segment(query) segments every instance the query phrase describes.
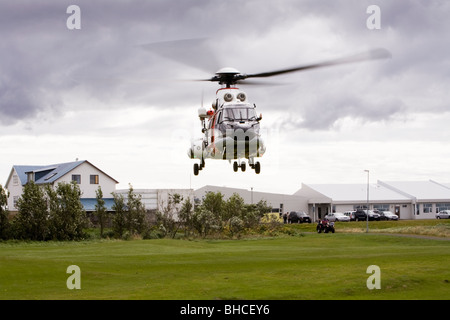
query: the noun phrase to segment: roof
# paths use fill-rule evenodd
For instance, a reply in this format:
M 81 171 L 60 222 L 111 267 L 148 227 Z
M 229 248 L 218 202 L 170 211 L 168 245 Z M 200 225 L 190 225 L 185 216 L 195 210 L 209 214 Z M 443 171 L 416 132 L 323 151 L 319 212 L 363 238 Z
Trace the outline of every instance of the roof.
M 297 195 L 291 195 L 276 193 L 257 191 L 255 191 L 244 189 L 221 186 L 206 185 L 194 191 L 196 196 L 204 196 L 208 192 L 219 192 L 223 194 L 227 198 L 236 193 L 243 197 L 250 196 L 253 192 L 253 195 L 260 195 L 269 196 L 293 198 L 297 197 L 302 198 L 304 197 Z
M 310 198 L 323 199 L 334 203 L 341 202 L 362 202 L 367 201 L 367 190 L 368 192 L 367 184 L 307 184 L 305 185 L 319 194 Z M 370 202 L 383 201 L 411 201 L 411 198 L 405 195 L 388 188 L 379 184 L 369 184 L 369 198 Z M 300 190 L 295 194 L 301 194 L 301 190 Z
M 85 161 L 74 161 L 76 162 L 63 163 L 43 166 L 21 165 L 14 165 L 13 167 L 18 175 L 21 183 L 23 185 L 27 183 L 27 173 L 31 172 L 35 172 L 35 183 L 37 184 L 52 183 L 77 167 Z
M 109 177 L 117 183 L 117 181 L 109 176 L 86 160 L 79 161 L 63 163 L 48 165 L 14 165 L 13 168 L 16 172 L 19 178 L 22 185 L 26 184 L 28 180 L 27 177 L 27 173 L 33 172 L 35 175 L 35 184 L 46 184 L 55 182 L 57 180 L 80 165 L 86 162 Z
M 391 181 L 385 182 L 380 180 L 379 183 L 385 186 L 412 198 L 414 198 L 419 201 L 433 200 L 434 201 L 444 200 L 448 201 L 450 198 L 450 189 L 444 185 L 431 180 L 427 181 Z

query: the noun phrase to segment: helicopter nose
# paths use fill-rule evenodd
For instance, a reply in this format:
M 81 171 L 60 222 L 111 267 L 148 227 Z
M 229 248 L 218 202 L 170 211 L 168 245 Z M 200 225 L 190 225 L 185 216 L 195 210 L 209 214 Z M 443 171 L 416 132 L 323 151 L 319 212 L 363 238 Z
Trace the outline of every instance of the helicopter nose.
M 257 133 L 251 124 L 240 124 L 234 126 L 234 136 L 238 138 L 239 141 L 240 139 L 240 137 L 243 136 L 250 138 L 248 139 L 253 139 L 257 134 Z

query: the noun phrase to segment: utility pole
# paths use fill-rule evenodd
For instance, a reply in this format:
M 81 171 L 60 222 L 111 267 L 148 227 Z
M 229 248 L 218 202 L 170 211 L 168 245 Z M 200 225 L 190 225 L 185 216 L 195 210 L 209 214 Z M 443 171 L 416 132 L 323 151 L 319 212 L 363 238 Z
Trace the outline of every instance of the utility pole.
M 367 172 L 367 203 L 366 220 L 366 233 L 370 232 L 369 231 L 369 170 L 365 170 L 363 171 Z

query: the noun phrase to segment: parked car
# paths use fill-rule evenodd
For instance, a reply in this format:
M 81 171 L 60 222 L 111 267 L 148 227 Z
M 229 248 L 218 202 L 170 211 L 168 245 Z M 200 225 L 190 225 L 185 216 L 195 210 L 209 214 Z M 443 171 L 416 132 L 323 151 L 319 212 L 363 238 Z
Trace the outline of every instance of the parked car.
M 288 216 L 288 223 L 311 223 L 311 218 L 304 212 L 291 211 Z
M 390 211 L 384 211 L 380 212 L 380 220 L 398 220 L 398 216 Z
M 436 214 L 436 218 L 439 219 L 450 219 L 450 210 L 444 210 L 440 211 L 440 212 Z
M 325 220 L 326 219 L 333 222 L 336 221 L 343 221 L 347 222 L 350 221 L 350 218 L 342 213 L 340 212 L 337 212 L 333 213 L 329 213 L 329 214 L 325 216 Z
M 357 211 L 348 211 L 344 212 L 344 215 L 348 216 L 350 219 L 350 221 L 355 221 L 356 219 L 355 212 Z
M 355 213 L 355 220 L 358 221 L 363 221 L 367 220 L 367 211 L 369 220 L 380 220 L 380 215 L 376 213 L 371 210 L 366 210 L 358 209 Z

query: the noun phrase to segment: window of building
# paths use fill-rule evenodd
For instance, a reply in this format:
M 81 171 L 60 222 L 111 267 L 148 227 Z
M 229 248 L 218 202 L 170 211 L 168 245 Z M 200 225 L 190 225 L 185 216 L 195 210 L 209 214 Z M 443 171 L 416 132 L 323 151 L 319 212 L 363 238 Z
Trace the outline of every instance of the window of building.
M 35 177 L 34 172 L 27 172 L 27 182 L 32 182 L 32 181 L 34 182 L 35 181 Z
M 388 204 L 375 204 L 374 203 L 373 208 L 378 210 L 382 212 L 385 211 L 389 211 L 390 205 Z
M 432 204 L 426 203 L 424 203 L 423 206 L 423 213 L 432 213 Z
M 17 175 L 13 175 L 13 185 L 15 185 L 15 186 L 19 184 L 19 180 Z
M 99 184 L 99 176 L 97 175 L 90 175 L 90 184 Z
M 17 203 L 19 199 L 19 196 L 14 196 L 13 199 L 13 207 L 17 209 Z
M 78 184 L 81 184 L 81 175 L 77 174 L 73 174 L 72 177 L 72 181 L 74 181 Z
M 52 173 L 51 175 L 46 178 L 45 177 L 45 181 L 47 181 L 51 179 L 52 178 L 58 174 L 56 173 Z
M 444 210 L 450 210 L 450 203 L 437 203 L 436 206 L 436 213 L 437 213 Z

